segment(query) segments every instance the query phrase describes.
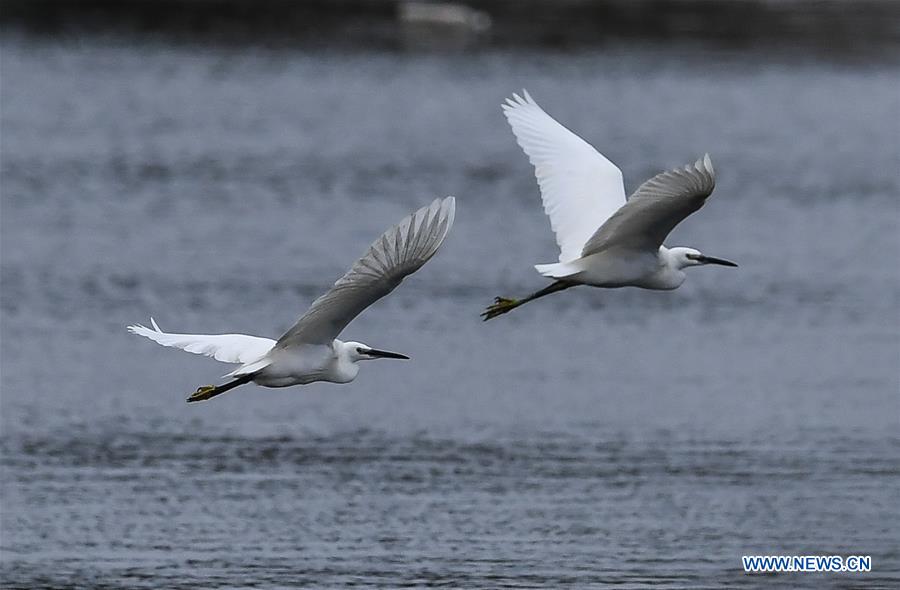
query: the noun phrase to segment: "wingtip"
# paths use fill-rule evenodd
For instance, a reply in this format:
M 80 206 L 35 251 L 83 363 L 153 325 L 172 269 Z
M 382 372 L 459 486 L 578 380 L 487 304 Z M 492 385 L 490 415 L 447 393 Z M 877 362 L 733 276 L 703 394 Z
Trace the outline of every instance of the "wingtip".
M 146 335 L 147 332 L 152 332 L 163 333 L 156 322 L 151 316 L 150 321 L 152 329 L 147 327 L 142 324 L 134 324 L 126 326 L 126 330 L 132 334 L 141 335 Z
M 511 111 L 524 106 L 537 106 L 536 101 L 531 96 L 527 90 L 523 88 L 521 94 L 517 92 L 513 92 L 511 97 L 506 98 L 505 101 L 500 105 L 504 112 L 508 114 Z
M 445 212 L 447 227 L 447 232 L 451 228 L 453 224 L 455 219 L 456 205 L 456 200 L 454 196 L 450 195 L 443 199 L 442 206 Z
M 443 198 L 437 197 L 428 205 L 411 214 L 413 224 L 419 218 L 419 224 L 430 224 L 435 223 L 445 225 L 444 233 L 448 232 L 453 223 L 455 216 L 456 204 L 455 196 L 449 195 Z
M 154 330 L 142 324 L 138 323 L 139 324 L 133 324 L 126 327 L 127 331 L 133 334 L 146 337 L 150 337 L 148 335 L 154 332 Z M 160 332 L 157 329 L 156 332 Z
M 698 168 L 701 163 L 704 168 L 711 174 L 715 173 L 711 159 L 709 153 L 705 153 L 702 160 L 698 161 Z

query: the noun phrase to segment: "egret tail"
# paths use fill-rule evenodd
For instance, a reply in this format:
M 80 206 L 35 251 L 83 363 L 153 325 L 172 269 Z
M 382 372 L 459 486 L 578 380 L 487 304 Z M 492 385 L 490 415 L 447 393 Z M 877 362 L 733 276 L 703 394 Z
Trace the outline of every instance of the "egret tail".
M 577 283 L 559 280 L 545 288 L 535 292 L 528 296 L 521 299 L 513 299 L 501 297 L 497 297 L 492 305 L 488 307 L 482 312 L 481 317 L 486 321 L 498 316 L 506 313 L 524 304 L 544 296 L 564 290 L 577 285 Z
M 186 399 L 187 403 L 207 400 L 224 393 L 234 388 L 252 381 L 255 374 L 245 374 L 225 384 L 217 386 L 208 385 L 199 387 L 196 392 Z

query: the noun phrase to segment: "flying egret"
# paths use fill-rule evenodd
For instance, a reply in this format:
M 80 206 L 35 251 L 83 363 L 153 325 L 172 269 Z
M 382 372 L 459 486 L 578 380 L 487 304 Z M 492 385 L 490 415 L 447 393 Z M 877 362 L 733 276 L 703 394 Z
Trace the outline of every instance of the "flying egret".
M 518 143 L 530 159 L 540 188 L 544 209 L 550 220 L 560 251 L 559 262 L 534 266 L 540 274 L 555 280 L 549 286 L 521 299 L 498 298 L 481 315 L 486 321 L 535 299 L 579 285 L 610 288 L 633 286 L 649 289 L 668 290 L 678 288 L 685 279 L 684 268 L 709 264 L 737 267 L 733 262 L 704 255 L 696 249 L 680 247 L 670 248 L 663 246 L 663 241 L 677 224 L 701 207 L 715 187 L 715 173 L 708 154 L 692 165 L 658 174 L 646 182 L 626 201 L 621 171 L 593 147 L 552 118 L 523 89 L 523 97 L 515 94 L 501 106 Z
M 386 231 L 329 291 L 315 300 L 305 314 L 277 340 L 240 334 L 207 335 L 165 333 L 151 317 L 152 329 L 141 325 L 128 326 L 129 332 L 149 338 L 162 345 L 212 357 L 221 362 L 241 364 L 238 368 L 224 376 L 234 379 L 222 385 L 201 387 L 188 398 L 188 402 L 207 400 L 248 382 L 267 387 L 284 387 L 321 381 L 344 383 L 354 380 L 359 370 L 358 361 L 379 358 L 410 359 L 402 354 L 376 349 L 360 342 L 338 340 L 337 336 L 361 312 L 396 288 L 406 276 L 418 270 L 436 253 L 452 226 L 455 214 L 455 198 L 449 197 L 435 201 L 403 219 L 400 223 Z

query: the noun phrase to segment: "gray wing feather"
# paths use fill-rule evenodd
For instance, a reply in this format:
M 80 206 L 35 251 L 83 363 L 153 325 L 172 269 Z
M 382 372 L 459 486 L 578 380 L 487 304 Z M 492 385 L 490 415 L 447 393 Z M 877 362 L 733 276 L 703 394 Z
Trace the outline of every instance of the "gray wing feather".
M 692 165 L 658 174 L 641 185 L 623 206 L 597 230 L 584 246 L 582 253 L 583 257 L 616 247 L 656 251 L 675 226 L 691 214 L 700 209 L 715 187 L 715 173 L 710 158 L 707 153 L 703 158 Z
M 406 217 L 399 223 L 385 232 L 352 267 L 329 291 L 314 301 L 307 312 L 276 342 L 276 349 L 301 344 L 330 344 L 357 315 L 398 286 L 405 277 L 422 267 L 437 251 L 453 224 L 455 213 L 455 198 L 448 197 L 442 200 L 437 199 L 427 206 Z

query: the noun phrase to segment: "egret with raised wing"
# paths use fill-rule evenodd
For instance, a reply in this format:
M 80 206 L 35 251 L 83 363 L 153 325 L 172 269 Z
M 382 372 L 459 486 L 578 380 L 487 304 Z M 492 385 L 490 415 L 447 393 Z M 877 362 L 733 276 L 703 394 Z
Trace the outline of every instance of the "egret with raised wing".
M 342 341 L 336 338 L 356 316 L 397 287 L 405 277 L 417 271 L 436 253 L 452 226 L 455 214 L 454 197 L 439 199 L 403 219 L 400 223 L 386 231 L 329 291 L 314 301 L 306 313 L 284 334 L 277 340 L 240 334 L 204 335 L 164 333 L 151 317 L 152 329 L 141 325 L 128 326 L 129 332 L 149 338 L 162 345 L 212 357 L 222 362 L 241 365 L 225 376 L 234 379 L 222 385 L 201 387 L 188 398 L 188 402 L 207 400 L 248 382 L 267 387 L 284 387 L 321 381 L 344 383 L 354 380 L 359 370 L 358 361 L 381 358 L 408 359 L 405 355 L 373 348 L 360 342 Z
M 586 142 L 548 115 L 524 90 L 522 96 L 515 94 L 501 106 L 517 140 L 534 167 L 544 206 L 560 249 L 559 262 L 534 266 L 540 274 L 555 281 L 547 287 L 520 299 L 498 297 L 482 314 L 484 321 L 496 317 L 535 299 L 579 285 L 612 288 L 630 286 L 661 290 L 675 289 L 685 281 L 684 268 L 712 264 L 736 267 L 733 262 L 704 255 L 696 249 L 682 247 L 666 248 L 663 242 L 676 225 L 702 206 L 715 187 L 715 173 L 708 154 L 692 165 L 658 174 L 644 183 L 626 201 L 622 173 L 616 166 Z

